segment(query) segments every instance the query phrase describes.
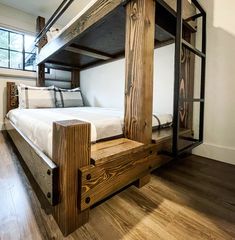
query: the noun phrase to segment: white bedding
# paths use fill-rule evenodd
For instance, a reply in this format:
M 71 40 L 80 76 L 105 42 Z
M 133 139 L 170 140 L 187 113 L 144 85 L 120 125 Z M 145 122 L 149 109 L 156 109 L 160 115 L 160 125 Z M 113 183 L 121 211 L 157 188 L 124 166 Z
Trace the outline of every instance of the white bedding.
M 7 116 L 16 127 L 28 138 L 42 151 L 48 156 L 52 159 L 52 134 L 53 122 L 56 121 L 69 120 L 76 119 L 88 122 L 91 124 L 91 141 L 95 142 L 99 140 L 111 137 L 122 135 L 123 133 L 124 113 L 119 110 L 107 108 L 89 107 L 78 107 L 74 108 L 61 108 L 39 109 L 15 109 L 10 111 Z M 169 114 L 165 114 L 163 115 L 157 115 L 162 125 L 163 124 L 172 122 L 172 116 Z M 159 125 L 158 120 L 153 116 L 153 128 Z

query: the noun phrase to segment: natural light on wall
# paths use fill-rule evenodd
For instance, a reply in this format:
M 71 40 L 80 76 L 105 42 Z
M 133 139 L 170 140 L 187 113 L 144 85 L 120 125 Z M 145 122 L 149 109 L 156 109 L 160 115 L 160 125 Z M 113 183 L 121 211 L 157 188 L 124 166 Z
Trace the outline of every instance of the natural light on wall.
M 233 0 L 222 0 L 224 1 L 218 0 L 214 0 L 214 27 L 221 28 L 231 34 L 235 36 L 235 24 L 234 17 L 235 5 L 235 1 Z

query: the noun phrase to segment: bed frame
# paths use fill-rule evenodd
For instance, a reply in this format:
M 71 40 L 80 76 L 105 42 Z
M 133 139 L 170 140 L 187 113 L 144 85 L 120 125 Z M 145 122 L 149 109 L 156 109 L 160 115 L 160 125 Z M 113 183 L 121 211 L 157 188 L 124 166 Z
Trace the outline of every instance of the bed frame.
M 38 185 L 52 207 L 52 213 L 63 234 L 67 235 L 88 221 L 89 215 L 89 208 L 96 203 L 132 183 L 139 187 L 149 182 L 150 172 L 173 158 L 160 154 L 161 150 L 165 149 L 170 143 L 171 129 L 163 130 L 163 136 L 157 136 L 153 143 L 147 144 L 131 140 L 126 138 L 122 138 L 91 144 L 90 137 L 90 124 L 76 120 L 53 122 L 53 150 L 52 159 L 50 159 L 35 146 L 10 120 L 6 118 L 4 123 L 9 134 Z M 8 111 L 17 107 L 17 85 L 13 82 L 7 82 Z M 190 130 L 183 133 L 188 134 Z
M 176 1 L 166 0 L 131 0 L 127 1 L 119 0 L 98 0 L 87 9 L 61 34 L 51 42 L 46 44 L 45 38 L 39 40 L 40 52 L 38 58 L 39 67 L 37 85 L 45 86 L 45 65 L 58 69 L 70 69 L 72 73 L 72 86 L 79 86 L 79 74 L 80 70 L 117 59 L 125 53 L 126 63 L 125 110 L 124 138 L 91 144 L 89 123 L 76 120 L 53 122 L 53 151 L 51 160 L 34 145 L 6 118 L 6 128 L 38 185 L 52 207 L 52 214 L 62 232 L 66 236 L 88 221 L 90 207 L 96 203 L 132 183 L 139 188 L 150 181 L 150 172 L 174 158 L 162 152 L 169 152 L 172 147 L 172 129 L 165 129 L 159 132 L 152 132 L 153 69 L 153 59 L 154 47 L 158 46 L 173 40 L 176 33 Z M 76 44 L 85 39 L 87 43 L 92 45 L 93 36 L 100 31 L 104 33 L 108 31 L 106 21 L 116 16 L 120 16 L 119 20 L 124 29 L 118 27 L 115 31 L 119 37 L 113 39 L 113 44 L 107 43 L 108 48 L 106 53 Z M 195 22 L 189 24 L 188 17 L 197 12 L 188 1 L 184 0 L 183 5 L 186 14 L 183 18 L 183 31 L 187 39 L 193 43 L 193 34 L 196 30 Z M 186 87 L 193 84 L 194 60 L 189 53 L 182 63 L 185 68 L 183 81 L 191 81 L 182 91 L 188 99 L 192 93 L 192 87 Z M 15 82 L 7 83 L 8 111 L 18 106 L 17 89 Z M 179 121 L 182 128 L 180 134 L 186 140 L 192 136 L 192 116 L 185 116 Z M 38 32 L 43 29 L 43 21 L 39 17 L 38 24 Z M 183 110 L 187 112 L 193 111 L 188 104 Z M 155 34 L 156 28 L 160 34 Z M 116 45 L 121 41 L 120 46 Z M 187 144 L 182 141 L 182 145 Z

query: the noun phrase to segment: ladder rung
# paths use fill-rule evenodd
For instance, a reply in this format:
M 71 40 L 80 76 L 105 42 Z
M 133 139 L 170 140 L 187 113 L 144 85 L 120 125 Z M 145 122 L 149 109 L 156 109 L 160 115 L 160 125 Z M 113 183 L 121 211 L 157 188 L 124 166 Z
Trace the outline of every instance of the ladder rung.
M 179 150 L 178 153 L 178 155 L 180 155 L 186 151 L 192 150 L 194 148 L 200 145 L 201 144 L 203 143 L 201 141 L 197 141 L 193 143 L 188 146 L 184 147 L 184 148 Z
M 203 16 L 200 12 L 199 14 L 194 15 L 186 19 L 185 18 L 185 22 L 195 21 L 196 19 Z
M 204 99 L 198 99 L 194 98 L 196 99 L 184 98 L 180 98 L 180 101 L 187 102 L 204 102 Z
M 191 137 L 179 136 L 179 140 L 180 139 L 193 142 L 198 142 L 198 139 L 195 139 Z
M 184 46 L 195 54 L 199 56 L 200 57 L 205 58 L 206 56 L 206 55 L 197 49 L 189 43 L 183 39 L 182 38 L 182 43 Z

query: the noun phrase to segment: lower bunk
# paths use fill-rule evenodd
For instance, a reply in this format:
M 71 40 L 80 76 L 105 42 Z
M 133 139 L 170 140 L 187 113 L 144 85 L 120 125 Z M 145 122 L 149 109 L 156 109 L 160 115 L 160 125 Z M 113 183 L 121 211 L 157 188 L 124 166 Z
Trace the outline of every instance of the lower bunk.
M 60 229 L 65 236 L 69 234 L 84 224 L 89 221 L 89 209 L 93 205 L 132 183 L 139 187 L 147 183 L 150 179 L 150 172 L 171 160 L 172 157 L 161 153 L 171 146 L 172 136 L 172 129 L 171 127 L 153 131 L 153 140 L 151 144 L 145 144 L 121 137 L 96 143 L 92 143 L 92 124 L 85 121 L 69 119 L 62 121 L 53 121 L 53 126 L 51 134 L 52 146 L 45 148 L 45 151 L 40 147 L 44 145 L 37 144 L 37 139 L 48 139 L 34 137 L 40 134 L 42 136 L 47 133 L 43 131 L 32 131 L 31 135 L 25 132 L 21 125 L 17 123 L 16 115 L 12 115 L 15 117 L 5 119 L 5 125 L 8 132 L 34 179 L 38 187 L 36 194 L 47 200 L 47 204 L 50 209 L 52 214 Z M 191 134 L 191 130 L 185 130 L 181 133 L 185 135 Z M 31 124 L 27 119 L 24 125 Z M 28 116 L 22 113 L 22 117 Z M 22 118 L 19 122 L 23 123 Z M 43 123 L 39 121 L 38 125 Z
M 52 214 L 62 232 L 66 236 L 88 221 L 89 217 L 89 208 L 96 203 L 121 189 L 129 184 L 134 183 L 139 187 L 148 182 L 150 172 L 161 165 L 166 163 L 172 159 L 169 156 L 157 154 L 163 147 L 163 143 L 145 145 L 141 143 L 124 138 L 120 138 L 90 145 L 90 124 L 85 122 L 74 120 L 55 122 L 53 125 L 53 148 L 52 159 L 49 158 L 42 152 L 10 121 L 6 118 L 5 125 L 10 136 L 39 187 L 51 206 Z

